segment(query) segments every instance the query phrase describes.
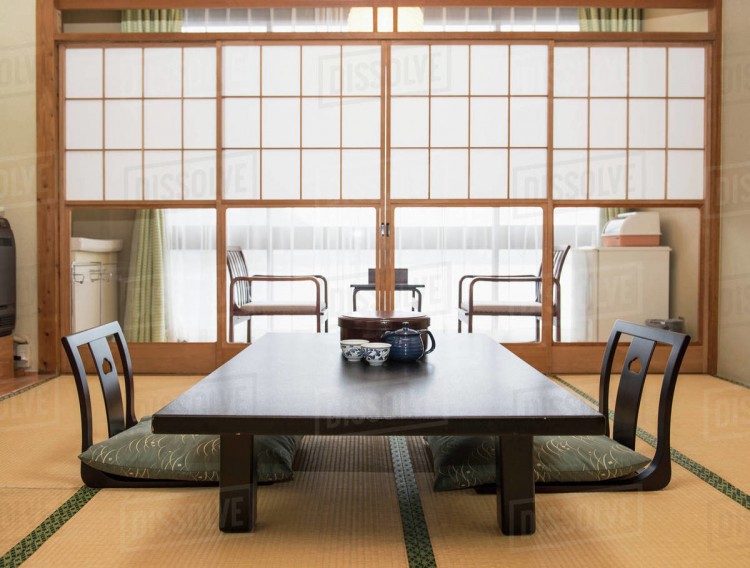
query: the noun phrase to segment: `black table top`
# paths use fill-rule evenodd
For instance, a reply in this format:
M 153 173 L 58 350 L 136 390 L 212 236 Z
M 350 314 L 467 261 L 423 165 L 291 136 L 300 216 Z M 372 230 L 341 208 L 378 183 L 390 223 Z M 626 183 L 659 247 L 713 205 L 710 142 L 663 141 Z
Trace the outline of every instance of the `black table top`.
M 378 368 L 363 362 L 348 362 L 341 355 L 338 337 L 325 334 L 271 334 L 261 338 L 154 415 L 152 428 L 158 433 L 347 434 L 579 434 L 604 434 L 604 417 L 487 336 L 479 334 L 436 334 L 437 349 L 417 362 L 406 363 L 391 361 Z

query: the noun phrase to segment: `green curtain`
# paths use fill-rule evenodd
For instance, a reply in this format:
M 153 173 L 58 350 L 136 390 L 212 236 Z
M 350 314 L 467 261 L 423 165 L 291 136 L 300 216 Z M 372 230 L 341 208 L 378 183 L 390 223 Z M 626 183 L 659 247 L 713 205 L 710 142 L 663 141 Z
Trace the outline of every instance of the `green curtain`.
M 166 322 L 164 254 L 165 250 L 164 216 L 162 210 L 139 210 L 136 215 L 131 246 L 130 264 L 126 296 L 124 332 L 128 341 L 135 342 L 167 342 Z
M 121 28 L 123 32 L 182 32 L 182 20 L 183 14 L 182 10 L 168 9 L 143 9 L 139 10 L 122 10 Z
M 636 32 L 641 31 L 642 21 L 642 9 L 632 8 L 579 8 L 580 31 L 585 32 Z

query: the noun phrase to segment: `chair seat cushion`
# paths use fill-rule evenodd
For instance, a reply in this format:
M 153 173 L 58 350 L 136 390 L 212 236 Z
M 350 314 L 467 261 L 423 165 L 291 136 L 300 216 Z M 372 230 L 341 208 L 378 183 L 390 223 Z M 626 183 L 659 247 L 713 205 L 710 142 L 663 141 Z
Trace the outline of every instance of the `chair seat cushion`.
M 561 482 L 592 482 L 629 476 L 647 465 L 651 460 L 605 436 L 536 436 L 533 445 L 534 481 L 538 483 Z M 435 476 L 434 489 L 438 491 L 467 488 L 496 482 L 495 443 L 493 437 L 468 437 L 435 436 L 426 438 L 433 456 Z
M 154 434 L 151 430 L 151 416 L 146 416 L 136 425 L 108 439 L 93 445 L 79 456 L 82 462 L 97 470 L 125 477 L 193 481 L 218 481 L 220 474 L 220 436 L 202 435 Z M 287 481 L 293 477 L 292 463 L 300 436 L 255 436 L 258 482 Z
M 524 315 L 533 316 L 531 315 L 542 316 L 541 303 L 535 302 L 506 302 L 498 304 L 475 303 L 473 307 L 473 315 Z M 460 306 L 461 311 L 468 312 L 469 307 L 467 302 L 462 302 Z
M 262 301 L 253 301 L 238 308 L 243 312 L 249 315 L 316 315 L 316 307 L 315 303 L 301 303 L 289 304 L 280 302 Z M 326 309 L 326 305 L 321 305 L 321 313 Z

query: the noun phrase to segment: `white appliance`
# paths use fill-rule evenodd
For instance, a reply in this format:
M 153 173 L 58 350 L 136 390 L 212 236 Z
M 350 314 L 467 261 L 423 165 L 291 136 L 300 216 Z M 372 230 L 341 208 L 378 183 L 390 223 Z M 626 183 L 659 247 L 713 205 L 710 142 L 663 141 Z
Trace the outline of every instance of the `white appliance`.
M 629 212 L 620 214 L 605 225 L 602 235 L 602 244 L 607 247 L 614 246 L 658 246 L 660 242 L 660 221 L 658 212 Z
M 647 319 L 667 319 L 669 315 L 669 268 L 671 248 L 664 246 L 647 246 L 643 247 L 612 247 L 571 249 L 561 276 L 561 320 L 563 341 L 578 342 L 606 342 L 615 320 L 620 319 L 644 325 Z
M 77 332 L 118 319 L 118 253 L 122 248 L 122 240 L 107 240 L 80 238 L 71 238 L 72 331 Z

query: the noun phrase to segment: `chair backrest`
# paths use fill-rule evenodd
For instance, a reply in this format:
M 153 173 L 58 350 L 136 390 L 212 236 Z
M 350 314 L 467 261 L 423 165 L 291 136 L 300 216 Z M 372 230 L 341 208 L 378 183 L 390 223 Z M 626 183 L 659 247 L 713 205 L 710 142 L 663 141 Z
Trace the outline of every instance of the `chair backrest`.
M 239 277 L 245 277 L 249 276 L 246 262 L 241 247 L 233 246 L 227 246 L 227 265 L 229 272 L 230 280 Z M 234 303 L 239 306 L 245 305 L 250 303 L 252 299 L 251 288 L 251 283 L 247 281 L 240 281 L 234 287 L 233 291 Z
M 657 449 L 651 466 L 656 467 L 664 460 L 670 460 L 670 428 L 672 404 L 676 382 L 682 361 L 690 340 L 688 335 L 617 320 L 614 325 L 606 347 L 600 378 L 599 407 L 601 413 L 607 416 L 609 411 L 608 401 L 611 372 L 618 344 L 622 335 L 630 336 L 631 340 L 624 361 L 616 398 L 612 434 L 613 439 L 631 449 L 635 448 L 638 414 L 646 377 L 656 345 L 663 344 L 671 346 L 662 380 L 658 410 Z
M 395 268 L 395 284 L 408 284 L 408 268 Z M 370 268 L 368 271 L 368 284 L 375 284 L 376 274 L 376 269 Z
M 570 249 L 570 245 L 568 245 L 563 249 L 555 249 L 553 253 L 553 281 L 555 284 L 559 284 L 563 265 Z M 535 284 L 536 302 L 542 302 L 542 285 L 540 281 Z M 542 275 L 542 264 L 540 263 L 538 274 L 540 278 Z M 558 300 L 557 299 L 556 294 L 553 299 L 556 304 Z
M 90 394 L 88 386 L 88 377 L 81 353 L 81 348 L 87 345 L 92 356 L 104 398 L 109 438 L 137 424 L 134 409 L 134 387 L 131 360 L 125 339 L 120 324 L 116 321 L 60 338 L 71 366 L 76 383 L 81 413 L 82 435 L 82 452 L 93 444 L 93 427 Z M 125 384 L 125 406 L 124 410 L 117 366 L 108 340 L 109 336 L 114 336 Z

